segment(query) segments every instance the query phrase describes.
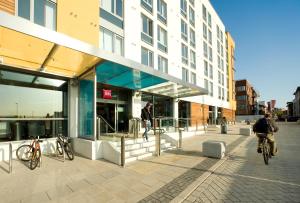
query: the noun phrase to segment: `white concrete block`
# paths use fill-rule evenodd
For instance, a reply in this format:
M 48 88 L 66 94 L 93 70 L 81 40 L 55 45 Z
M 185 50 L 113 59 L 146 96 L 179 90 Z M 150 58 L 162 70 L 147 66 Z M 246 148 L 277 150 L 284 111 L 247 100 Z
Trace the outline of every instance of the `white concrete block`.
M 252 134 L 252 129 L 248 127 L 249 128 L 240 128 L 240 135 L 244 135 L 249 136 Z
M 226 143 L 222 141 L 206 141 L 202 143 L 202 147 L 203 155 L 209 157 L 218 158 L 220 159 L 224 157 L 225 155 Z

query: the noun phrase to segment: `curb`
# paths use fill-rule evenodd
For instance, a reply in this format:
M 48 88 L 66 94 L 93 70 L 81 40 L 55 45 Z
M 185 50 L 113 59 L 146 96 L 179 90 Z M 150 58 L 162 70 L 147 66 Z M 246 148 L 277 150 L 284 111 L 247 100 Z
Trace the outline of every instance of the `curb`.
M 182 192 L 175 198 L 170 202 L 173 203 L 179 203 L 183 202 L 186 198 L 200 186 L 211 174 L 215 172 L 215 170 L 219 168 L 225 161 L 227 161 L 230 155 L 231 154 L 235 153 L 242 145 L 243 144 L 249 141 L 254 136 L 248 136 L 245 140 L 238 145 L 228 154 L 222 159 L 220 160 L 210 168 L 202 175 L 198 178 L 191 184 Z

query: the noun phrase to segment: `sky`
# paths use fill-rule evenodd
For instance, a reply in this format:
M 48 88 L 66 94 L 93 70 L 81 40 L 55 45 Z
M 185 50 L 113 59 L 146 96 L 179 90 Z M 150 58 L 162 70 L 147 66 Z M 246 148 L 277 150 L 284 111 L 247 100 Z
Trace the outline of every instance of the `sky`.
M 235 53 L 235 67 L 236 71 L 235 80 L 247 79 L 260 94 L 259 100 L 263 101 L 276 100 L 276 107 L 281 108 L 286 106 L 286 102 L 291 101 L 295 98 L 293 94 L 300 83 L 300 0 L 210 0 L 213 6 L 223 22 L 226 28 L 231 34 L 235 41 L 236 46 Z

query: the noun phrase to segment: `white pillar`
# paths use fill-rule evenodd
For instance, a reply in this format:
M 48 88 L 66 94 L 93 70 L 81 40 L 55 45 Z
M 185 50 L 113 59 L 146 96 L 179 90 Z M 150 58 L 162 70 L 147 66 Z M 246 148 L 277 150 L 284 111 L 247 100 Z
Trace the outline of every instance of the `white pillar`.
M 79 88 L 78 81 L 76 80 L 70 80 L 68 87 L 68 104 L 69 102 L 68 108 L 69 116 L 68 120 L 68 124 L 69 130 L 68 130 L 70 138 L 71 137 L 78 137 L 78 97 L 79 99 L 78 90 L 78 86 Z
M 176 119 L 178 119 L 179 115 L 179 110 L 178 108 L 179 104 L 178 106 L 179 99 L 173 99 L 173 117 Z
M 133 94 L 132 99 L 132 117 L 135 117 L 140 118 L 141 116 L 142 103 L 141 100 L 141 92 L 137 91 L 136 90 Z

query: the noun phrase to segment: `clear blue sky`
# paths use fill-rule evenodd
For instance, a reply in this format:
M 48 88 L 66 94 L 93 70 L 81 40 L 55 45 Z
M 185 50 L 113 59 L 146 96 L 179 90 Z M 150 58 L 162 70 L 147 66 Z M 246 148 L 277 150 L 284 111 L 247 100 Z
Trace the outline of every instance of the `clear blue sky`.
M 273 99 L 277 100 L 276 107 L 285 107 L 287 101 L 291 101 L 294 97 L 293 93 L 300 84 L 300 0 L 210 0 L 215 9 L 224 23 L 226 28 L 232 35 L 236 43 L 236 48 L 235 53 L 236 61 L 235 65 L 236 71 L 236 75 L 235 79 L 248 79 L 253 86 L 260 92 L 261 96 L 260 100 L 267 101 Z

